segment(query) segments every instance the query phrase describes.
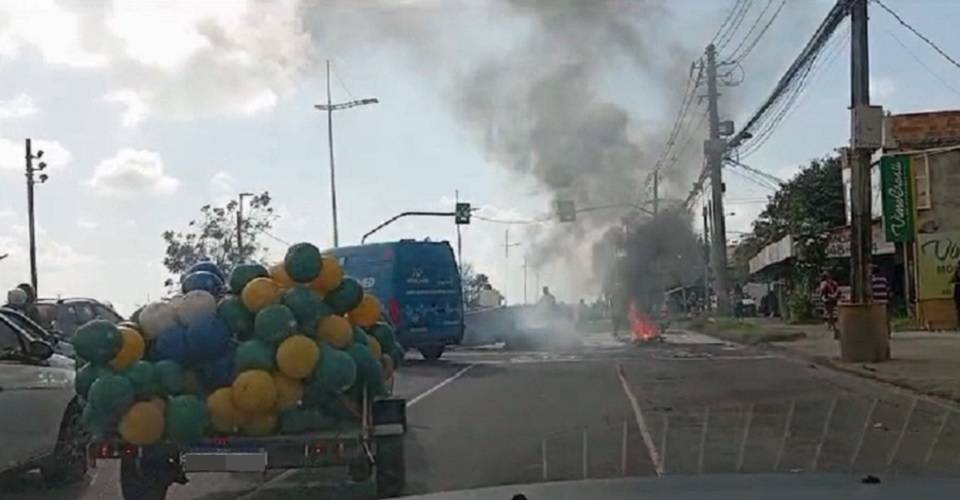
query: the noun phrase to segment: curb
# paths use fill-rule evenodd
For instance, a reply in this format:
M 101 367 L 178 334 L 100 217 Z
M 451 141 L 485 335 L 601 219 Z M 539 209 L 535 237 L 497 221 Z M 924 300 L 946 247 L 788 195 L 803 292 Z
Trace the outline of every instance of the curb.
M 859 377 L 865 379 L 884 384 L 908 391 L 918 395 L 953 403 L 960 403 L 960 395 L 954 396 L 949 396 L 932 391 L 918 388 L 897 380 L 888 379 L 877 375 L 873 372 L 844 364 L 829 357 L 807 354 L 800 351 L 772 343 L 766 343 L 748 344 L 729 337 L 702 332 L 695 330 L 688 330 L 747 347 L 760 348 L 780 353 L 786 357 L 806 362 L 838 372 Z

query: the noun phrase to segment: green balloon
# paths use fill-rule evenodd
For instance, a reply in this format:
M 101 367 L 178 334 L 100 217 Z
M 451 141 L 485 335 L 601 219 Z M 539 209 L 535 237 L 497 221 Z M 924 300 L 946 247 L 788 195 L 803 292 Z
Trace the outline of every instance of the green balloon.
M 136 398 L 142 400 L 148 399 L 158 393 L 158 386 L 156 372 L 154 364 L 147 361 L 136 361 L 122 374 L 129 379 L 133 387 Z
M 231 272 L 229 278 L 229 285 L 231 293 L 239 295 L 248 282 L 256 278 L 261 277 L 269 277 L 269 271 L 262 265 L 254 263 L 247 264 L 238 264 Z
M 118 421 L 118 416 L 97 408 L 90 404 L 85 405 L 81 414 L 81 426 L 89 433 L 95 437 L 99 437 L 107 435 L 115 428 Z
M 398 343 L 395 348 L 389 352 L 389 356 L 393 359 L 394 365 L 394 369 L 399 368 L 404 359 L 404 350 Z
M 358 343 L 365 346 L 369 346 L 366 332 L 362 328 L 358 327 L 353 327 L 354 334 L 353 339 L 354 343 Z
M 115 357 L 122 345 L 122 337 L 116 325 L 106 320 L 93 320 L 86 323 L 78 329 L 71 341 L 78 356 L 96 364 L 105 364 Z
M 308 286 L 300 284 L 296 284 L 284 293 L 282 303 L 293 312 L 295 318 L 300 325 L 315 324 L 321 314 L 326 315 L 330 313 L 329 309 L 324 303 L 321 295 Z
M 344 351 L 355 361 L 357 368 L 357 375 L 354 387 L 366 387 L 371 396 L 380 396 L 386 393 L 384 382 L 384 375 L 382 367 L 379 361 L 373 355 L 367 346 L 355 343 Z M 362 392 L 356 395 L 361 396 Z
M 275 348 L 273 345 L 258 339 L 253 339 L 241 343 L 237 348 L 235 355 L 235 368 L 238 373 L 248 370 L 257 370 L 272 371 L 276 369 L 275 352 Z
M 75 379 L 75 389 L 78 395 L 84 398 L 87 398 L 91 386 L 97 378 L 104 374 L 113 373 L 108 368 L 90 363 L 86 363 L 78 370 Z
M 320 251 L 317 247 L 309 243 L 298 243 L 289 247 L 284 259 L 284 265 L 288 276 L 294 281 L 301 283 L 308 283 L 319 276 L 322 266 L 322 260 Z
M 321 348 L 322 352 L 318 366 L 315 370 L 310 383 L 320 389 L 339 394 L 354 384 L 358 373 L 355 361 L 347 352 L 335 349 L 324 343 Z
M 192 395 L 181 395 L 170 398 L 166 405 L 165 418 L 165 432 L 168 439 L 179 444 L 191 444 L 201 439 L 209 423 L 209 416 L 204 402 L 199 397 Z
M 97 411 L 101 411 L 116 417 L 134 401 L 135 392 L 130 380 L 123 376 L 110 373 L 104 373 L 95 380 L 90 387 L 88 395 L 88 405 L 93 407 Z
M 367 334 L 374 337 L 379 342 L 384 353 L 390 353 L 397 348 L 396 338 L 393 329 L 387 324 L 383 322 L 379 322 L 366 329 Z
M 279 417 L 280 422 L 279 427 L 282 433 L 287 434 L 302 434 L 310 429 L 311 417 L 307 410 L 303 409 L 290 409 L 282 412 Z
M 171 360 L 162 360 L 154 363 L 154 369 L 157 385 L 161 392 L 168 395 L 175 395 L 183 393 L 184 389 L 184 380 L 183 371 L 179 364 Z
M 275 304 L 266 307 L 256 314 L 254 326 L 254 335 L 257 339 L 274 344 L 278 344 L 295 332 L 298 327 L 296 319 L 292 311 L 287 307 L 281 304 Z
M 329 293 L 324 299 L 325 303 L 337 314 L 344 314 L 357 307 L 361 301 L 363 296 L 363 290 L 357 281 L 351 278 L 344 278 L 339 286 Z
M 244 340 L 248 339 L 252 336 L 254 329 L 254 316 L 244 305 L 239 296 L 235 295 L 230 295 L 223 298 L 218 305 L 218 314 L 238 339 Z

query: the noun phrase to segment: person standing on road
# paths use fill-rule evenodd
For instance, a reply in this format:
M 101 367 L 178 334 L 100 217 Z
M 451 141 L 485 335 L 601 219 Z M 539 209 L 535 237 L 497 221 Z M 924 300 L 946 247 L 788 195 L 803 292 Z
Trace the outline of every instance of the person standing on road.
M 824 308 L 824 312 L 828 326 L 837 337 L 838 331 L 836 324 L 836 308 L 839 297 L 839 285 L 829 272 L 825 271 L 821 274 L 821 280 L 818 289 L 819 296 Z
M 874 264 L 871 267 L 871 280 L 873 301 L 884 304 L 885 322 L 888 328 L 888 338 L 891 334 L 889 307 L 889 287 L 887 279 L 882 275 L 878 266 Z
M 16 287 L 17 290 L 21 290 L 26 297 L 26 301 L 16 307 L 29 318 L 39 324 L 40 320 L 39 310 L 36 306 L 36 301 L 37 301 L 35 289 L 29 283 L 22 283 Z
M 951 282 L 953 286 L 953 298 L 958 324 L 958 329 L 960 329 L 960 260 L 956 264 L 955 269 Z

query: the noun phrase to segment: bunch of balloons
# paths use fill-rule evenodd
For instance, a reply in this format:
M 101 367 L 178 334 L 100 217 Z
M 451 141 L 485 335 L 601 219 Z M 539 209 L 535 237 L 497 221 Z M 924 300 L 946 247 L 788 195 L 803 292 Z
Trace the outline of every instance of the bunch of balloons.
M 210 435 L 296 433 L 325 428 L 340 419 L 356 417 L 352 409 L 364 396 L 375 397 L 387 394 L 386 385 L 404 354 L 390 326 L 381 320 L 381 304 L 354 280 L 344 276 L 338 262 L 308 242 L 290 246 L 283 261 L 269 267 L 254 263 L 236 265 L 228 275 L 212 262 L 199 262 L 183 275 L 181 295 L 142 307 L 130 321 L 116 325 L 98 319 L 80 327 L 73 341 L 78 358 L 76 389 L 83 403 L 83 426 L 96 435 L 118 435 L 129 444 L 148 445 L 163 441 L 188 445 Z

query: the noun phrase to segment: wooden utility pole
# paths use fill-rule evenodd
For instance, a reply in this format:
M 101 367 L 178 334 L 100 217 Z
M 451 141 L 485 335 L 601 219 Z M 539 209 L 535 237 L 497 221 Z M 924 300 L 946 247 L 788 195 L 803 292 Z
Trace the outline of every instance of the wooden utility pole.
M 727 270 L 727 257 L 725 227 L 725 213 L 723 207 L 724 187 L 722 177 L 722 161 L 726 148 L 726 141 L 720 136 L 719 123 L 716 50 L 714 44 L 709 44 L 706 49 L 707 67 L 707 88 L 709 131 L 709 139 L 704 143 L 711 184 L 713 227 L 711 257 L 715 279 L 715 291 L 717 298 L 717 309 L 719 314 L 728 315 L 730 311 L 729 304 Z
M 872 258 L 871 157 L 873 148 L 865 147 L 858 144 L 858 139 L 855 135 L 851 140 L 850 158 L 851 180 L 851 255 L 852 278 L 851 297 L 853 303 L 866 303 L 871 301 L 872 297 L 870 266 Z M 852 119 L 856 124 L 858 117 L 862 118 L 870 105 L 869 78 L 869 62 L 867 0 L 854 0 L 850 6 L 851 22 L 851 105 Z
M 34 177 L 34 172 L 45 170 L 46 164 L 41 161 L 36 169 L 33 165 L 33 160 L 38 159 L 43 155 L 43 151 L 38 151 L 36 155 L 33 154 L 31 138 L 25 139 L 25 170 L 27 189 L 28 219 L 30 268 L 31 284 L 35 294 L 34 298 L 38 297 L 38 277 L 36 247 L 35 220 L 34 186 L 38 182 Z M 46 174 L 40 174 L 40 178 L 39 182 L 45 182 L 47 178 Z
M 704 252 L 704 307 L 709 309 L 710 267 L 710 259 L 711 249 L 709 223 L 709 206 L 706 202 L 703 207 L 703 230 Z
M 658 214 L 659 198 L 659 170 L 655 169 L 653 173 L 653 215 L 655 218 Z

